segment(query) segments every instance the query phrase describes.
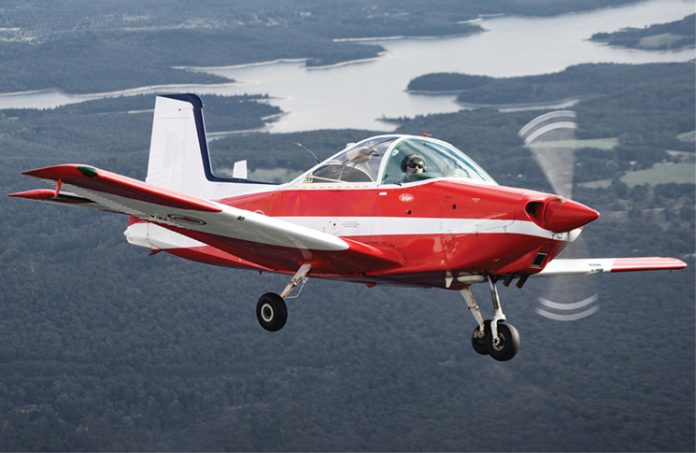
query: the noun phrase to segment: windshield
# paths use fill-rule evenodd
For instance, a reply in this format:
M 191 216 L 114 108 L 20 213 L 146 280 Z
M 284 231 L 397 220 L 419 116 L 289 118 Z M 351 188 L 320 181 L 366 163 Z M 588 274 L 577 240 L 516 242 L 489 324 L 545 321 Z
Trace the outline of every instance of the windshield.
M 458 149 L 444 142 L 427 138 L 417 138 L 413 137 L 405 139 L 396 145 L 391 152 L 382 181 L 383 184 L 398 184 L 440 177 L 448 177 L 478 181 L 495 182 L 485 171 Z
M 363 182 L 377 182 L 381 161 L 387 150 L 398 137 L 379 137 L 361 142 L 345 150 L 322 164 L 307 175 L 303 182 L 308 183 Z

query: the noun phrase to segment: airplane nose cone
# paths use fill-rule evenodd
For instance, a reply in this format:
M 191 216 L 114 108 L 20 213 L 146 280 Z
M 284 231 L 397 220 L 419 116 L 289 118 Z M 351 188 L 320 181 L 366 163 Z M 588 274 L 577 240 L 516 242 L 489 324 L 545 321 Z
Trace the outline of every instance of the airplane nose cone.
M 563 232 L 570 231 L 585 225 L 595 220 L 600 216 L 599 212 L 580 203 L 574 201 L 561 198 L 555 198 L 547 203 L 544 210 L 544 223 L 547 229 L 556 232 Z

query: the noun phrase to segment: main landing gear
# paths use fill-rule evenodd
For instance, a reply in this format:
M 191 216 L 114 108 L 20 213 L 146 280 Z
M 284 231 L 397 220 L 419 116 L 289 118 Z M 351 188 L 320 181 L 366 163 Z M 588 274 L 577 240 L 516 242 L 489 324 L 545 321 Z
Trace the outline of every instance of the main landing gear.
M 506 319 L 501 307 L 496 286 L 494 281 L 489 274 L 487 278 L 489 284 L 492 302 L 494 310 L 494 315 L 492 320 L 484 320 L 483 316 L 469 286 L 460 291 L 467 304 L 478 325 L 473 332 L 471 340 L 473 349 L 480 354 L 485 355 L 489 355 L 494 359 L 500 361 L 506 361 L 512 359 L 516 354 L 519 348 L 520 340 L 519 335 L 515 327 L 505 322 Z
M 265 294 L 260 297 L 257 303 L 256 310 L 257 319 L 263 328 L 269 331 L 278 331 L 286 324 L 287 318 L 287 308 L 285 303 L 285 299 L 290 298 L 290 295 L 295 288 L 306 280 L 306 275 L 311 268 L 311 264 L 307 263 L 302 265 L 298 271 L 288 283 L 283 291 L 279 294 L 271 292 Z

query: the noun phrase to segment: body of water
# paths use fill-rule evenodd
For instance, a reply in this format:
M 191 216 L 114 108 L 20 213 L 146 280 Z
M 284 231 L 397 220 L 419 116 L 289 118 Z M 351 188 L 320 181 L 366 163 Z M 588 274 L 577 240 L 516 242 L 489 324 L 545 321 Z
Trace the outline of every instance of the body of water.
M 123 95 L 170 92 L 193 92 L 199 94 L 269 94 L 273 99 L 269 101 L 287 113 L 268 126 L 271 132 L 287 132 L 331 128 L 353 128 L 389 131 L 395 126 L 380 119 L 423 114 L 452 112 L 460 109 L 453 95 L 426 95 L 412 94 L 405 91 L 409 81 L 417 76 L 437 72 L 454 72 L 502 77 L 529 75 L 561 71 L 572 64 L 610 62 L 635 64 L 655 62 L 689 61 L 696 56 L 694 49 L 675 51 L 646 51 L 613 47 L 589 41 L 593 33 L 614 31 L 626 27 L 642 27 L 676 20 L 694 12 L 693 2 L 681 0 L 651 0 L 631 5 L 546 18 L 512 17 L 483 18 L 479 22 L 486 31 L 475 35 L 427 39 L 395 39 L 377 41 L 387 50 L 381 57 L 357 63 L 321 68 L 306 68 L 303 61 L 282 61 L 242 66 L 195 68 L 188 69 L 235 79 L 236 84 L 155 86 L 115 92 L 75 95 L 54 91 L 0 94 L 0 108 L 46 108 L 93 99 Z

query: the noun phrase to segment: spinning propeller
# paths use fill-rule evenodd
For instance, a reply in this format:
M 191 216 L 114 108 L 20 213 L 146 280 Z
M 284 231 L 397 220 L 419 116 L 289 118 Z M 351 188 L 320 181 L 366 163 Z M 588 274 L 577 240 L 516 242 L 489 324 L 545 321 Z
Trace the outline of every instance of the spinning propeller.
M 575 162 L 575 132 L 577 128 L 576 115 L 574 111 L 562 110 L 544 114 L 533 119 L 518 132 L 520 136 L 542 170 L 555 193 L 567 199 L 572 199 L 573 181 Z M 540 315 L 554 320 L 565 321 L 572 321 L 584 318 L 598 311 L 599 307 L 596 303 L 598 299 L 597 284 L 595 277 L 589 277 L 578 279 L 571 276 L 554 276 L 544 296 L 537 298 L 538 305 L 535 311 Z M 561 258 L 588 258 L 589 254 L 587 246 L 583 238 L 576 235 L 575 241 L 561 254 Z

